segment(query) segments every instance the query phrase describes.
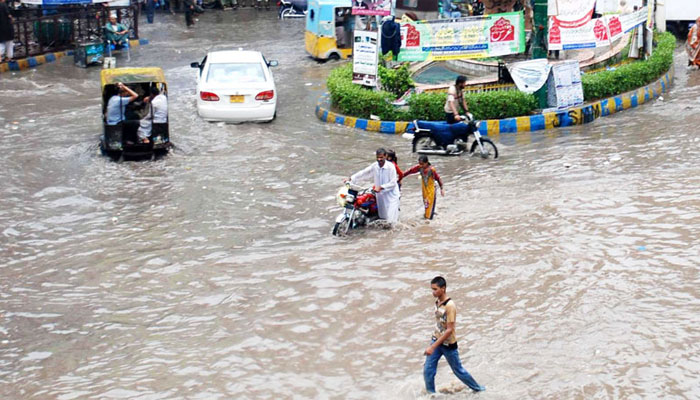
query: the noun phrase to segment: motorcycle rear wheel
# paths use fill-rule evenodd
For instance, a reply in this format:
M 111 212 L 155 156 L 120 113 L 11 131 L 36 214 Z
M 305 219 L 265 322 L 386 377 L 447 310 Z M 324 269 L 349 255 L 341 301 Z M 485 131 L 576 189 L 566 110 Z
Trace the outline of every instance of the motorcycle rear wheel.
M 280 19 L 284 20 L 284 19 L 289 17 L 293 12 L 292 8 L 286 8 L 280 12 Z
M 498 150 L 494 143 L 490 139 L 482 137 L 481 140 L 485 153 L 482 154 L 478 144 L 478 141 L 476 140 L 473 141 L 470 152 L 471 155 L 479 155 L 485 159 L 494 159 L 498 158 Z
M 350 219 L 346 218 L 341 221 L 342 222 L 337 222 L 334 226 L 332 233 L 335 236 L 339 236 L 339 237 L 347 235 L 347 234 L 349 230 L 349 220 Z
M 432 150 L 437 146 L 434 140 L 429 136 L 415 136 L 412 143 L 414 153 L 420 150 Z

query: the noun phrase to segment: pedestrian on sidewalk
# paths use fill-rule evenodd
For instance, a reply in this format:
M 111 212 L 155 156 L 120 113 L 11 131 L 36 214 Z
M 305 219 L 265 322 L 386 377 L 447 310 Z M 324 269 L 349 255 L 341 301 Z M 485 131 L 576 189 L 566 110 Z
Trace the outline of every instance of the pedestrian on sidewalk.
M 424 377 L 427 393 L 435 393 L 435 386 L 434 379 L 436 374 L 438 361 L 444 355 L 453 372 L 461 381 L 475 392 L 484 391 L 486 387 L 480 386 L 462 365 L 459 357 L 457 341 L 455 332 L 456 314 L 456 305 L 446 294 L 446 281 L 442 276 L 437 276 L 431 282 L 432 295 L 436 298 L 435 307 L 436 330 L 433 335 L 431 345 L 425 350 L 426 360 L 424 366 Z
M 420 155 L 418 159 L 418 164 L 403 172 L 401 179 L 411 174 L 420 173 L 421 179 L 422 194 L 425 211 L 424 216 L 425 219 L 433 219 L 435 214 L 436 198 L 436 191 L 435 182 L 439 183 L 441 196 L 444 197 L 445 193 L 442 181 L 434 166 L 431 165 L 427 156 L 425 155 Z M 399 184 L 402 182 L 399 179 Z
M 13 28 L 14 19 L 6 2 L 6 0 L 0 0 L 0 62 L 9 61 L 13 60 L 14 56 L 14 26 Z

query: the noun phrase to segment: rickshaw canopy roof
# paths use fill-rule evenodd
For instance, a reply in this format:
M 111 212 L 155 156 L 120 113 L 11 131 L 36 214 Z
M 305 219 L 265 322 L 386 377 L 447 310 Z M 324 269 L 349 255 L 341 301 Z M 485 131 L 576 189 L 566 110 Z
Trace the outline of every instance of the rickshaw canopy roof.
M 154 82 L 166 84 L 166 82 L 164 74 L 161 68 L 155 67 L 148 67 L 146 68 L 126 68 L 104 69 L 101 72 L 101 83 L 102 87 L 120 82 L 125 83 L 141 83 Z

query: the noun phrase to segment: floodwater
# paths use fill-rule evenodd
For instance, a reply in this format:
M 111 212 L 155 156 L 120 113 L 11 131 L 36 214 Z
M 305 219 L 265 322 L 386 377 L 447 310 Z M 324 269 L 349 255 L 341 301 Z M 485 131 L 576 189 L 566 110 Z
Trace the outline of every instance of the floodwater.
M 371 163 L 377 146 L 396 148 L 403 168 L 415 159 L 407 139 L 323 124 L 314 117 L 314 106 L 333 63 L 319 65 L 305 57 L 302 20 L 278 21 L 273 12 L 205 13 L 194 30 L 185 31 L 183 17 L 156 15 L 156 23 L 141 30 L 151 44 L 134 50 L 130 63 L 120 58 L 117 66 L 163 66 L 170 86 L 171 137 L 178 147 L 168 156 L 156 161 L 115 163 L 97 154 L 100 121 L 99 68 L 79 69 L 66 60 L 29 71 L 0 76 L 0 342 L 0 399 L 423 399 L 422 356 L 433 328 L 429 282 L 437 274 L 447 277 L 448 293 L 458 306 L 457 332 L 463 364 L 488 391 L 476 395 L 462 389 L 443 359 L 438 370 L 437 387 L 454 393 L 437 396 L 446 399 L 573 399 L 606 398 L 691 399 L 700 397 L 700 134 L 700 71 L 687 71 L 679 54 L 674 85 L 666 98 L 583 126 L 500 138 L 501 159 L 493 162 L 466 158 L 432 158 L 446 185 L 446 197 L 438 199 L 436 220 L 423 222 L 418 179 L 404 181 L 400 225 L 394 230 L 368 229 L 341 240 L 329 235 L 339 209 L 333 197 L 343 178 Z M 194 72 L 188 63 L 201 59 L 207 50 L 239 47 L 262 49 L 268 58 L 280 60 L 275 75 L 281 101 L 277 120 L 270 124 L 219 125 L 200 121 L 194 109 Z
M 423 84 L 436 84 L 453 82 L 459 73 L 453 71 L 449 69 L 444 65 L 439 63 L 429 67 L 425 70 L 421 72 L 413 77 L 415 82 Z

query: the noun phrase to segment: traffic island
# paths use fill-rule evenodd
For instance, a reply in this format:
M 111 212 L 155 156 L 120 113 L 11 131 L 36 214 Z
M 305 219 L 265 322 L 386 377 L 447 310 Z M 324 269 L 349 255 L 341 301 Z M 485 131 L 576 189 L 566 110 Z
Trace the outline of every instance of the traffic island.
M 673 77 L 673 52 L 675 48 L 675 38 L 666 32 L 656 37 L 658 44 L 653 54 L 648 60 L 629 63 L 616 68 L 584 75 L 582 81 L 585 104 L 555 111 L 537 112 L 533 96 L 515 90 L 470 94 L 465 94 L 469 109 L 482 122 L 479 129 L 482 134 L 494 137 L 504 134 L 533 131 L 584 124 L 594 120 L 650 101 L 668 91 Z M 443 106 L 445 101 L 445 93 L 419 93 L 408 98 L 403 109 L 392 106 L 396 99 L 396 92 L 370 90 L 351 83 L 352 71 L 346 66 L 342 66 L 331 72 L 328 81 L 329 92 L 320 98 L 316 107 L 316 115 L 324 122 L 334 123 L 365 130 L 393 134 L 404 132 L 411 127 L 411 120 L 441 120 L 444 116 Z M 383 72 L 380 66 L 379 74 L 381 79 Z M 373 118 L 365 118 L 371 114 Z
M 40 65 L 56 61 L 66 56 L 71 56 L 74 54 L 73 50 L 68 50 L 66 51 L 56 52 L 35 56 L 25 58 L 0 64 L 0 73 L 3 73 L 13 71 L 21 71 L 36 67 Z M 149 44 L 148 39 L 133 39 L 129 41 L 130 47 L 138 47 Z
M 509 118 L 482 120 L 479 128 L 480 134 L 499 140 L 500 134 L 512 134 L 585 124 L 593 121 L 598 118 L 607 116 L 648 102 L 669 91 L 675 69 L 671 68 L 668 72 L 655 82 L 644 87 L 626 93 L 572 108 L 539 114 Z M 368 131 L 390 134 L 400 134 L 412 129 L 413 123 L 405 121 L 387 121 L 367 119 L 347 116 L 331 111 L 329 94 L 326 93 L 319 98 L 316 108 L 316 115 L 322 121 Z

